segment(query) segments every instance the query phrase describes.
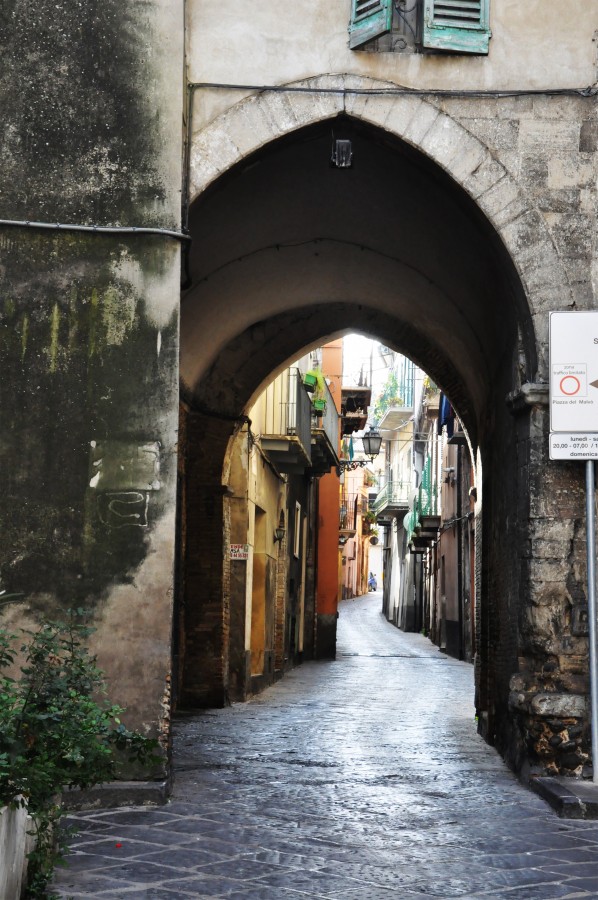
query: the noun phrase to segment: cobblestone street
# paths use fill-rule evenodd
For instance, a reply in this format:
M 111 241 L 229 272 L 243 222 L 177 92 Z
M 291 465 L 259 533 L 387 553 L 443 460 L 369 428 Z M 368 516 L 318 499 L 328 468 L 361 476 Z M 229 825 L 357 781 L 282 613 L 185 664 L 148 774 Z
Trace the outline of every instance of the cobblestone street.
M 95 811 L 72 817 L 80 832 L 73 842 L 68 868 L 59 872 L 55 887 L 61 897 L 144 898 L 236 897 L 242 900 L 291 900 L 301 898 L 375 900 L 427 897 L 502 898 L 510 900 L 598 897 L 598 822 L 561 821 L 541 799 L 522 786 L 476 733 L 473 709 L 473 667 L 446 657 L 420 635 L 405 635 L 383 620 L 379 592 L 341 605 L 337 661 L 303 664 L 251 702 L 176 720 L 175 783 L 171 802 L 163 807 Z

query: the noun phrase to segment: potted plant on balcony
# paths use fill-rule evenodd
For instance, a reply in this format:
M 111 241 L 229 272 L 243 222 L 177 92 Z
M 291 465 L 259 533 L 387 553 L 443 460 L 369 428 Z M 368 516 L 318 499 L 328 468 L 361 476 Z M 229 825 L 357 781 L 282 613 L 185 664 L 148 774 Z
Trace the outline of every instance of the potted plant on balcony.
M 394 407 L 401 407 L 405 404 L 400 394 L 400 389 L 398 379 L 395 372 L 391 371 L 383 388 L 375 404 L 374 411 L 374 416 L 376 421 L 380 421 L 389 410 Z
M 303 383 L 305 390 L 309 393 L 313 393 L 317 385 L 318 378 L 317 377 L 317 370 L 309 370 L 303 377 Z
M 365 535 L 371 534 L 376 520 L 376 516 L 372 510 L 367 510 L 363 517 L 362 530 Z
M 321 370 L 315 369 L 307 373 L 304 377 L 304 384 L 307 390 L 312 393 L 312 405 L 317 414 L 320 415 L 326 410 L 326 402 L 327 388 L 325 378 Z M 305 383 L 309 375 L 310 381 L 310 387 Z

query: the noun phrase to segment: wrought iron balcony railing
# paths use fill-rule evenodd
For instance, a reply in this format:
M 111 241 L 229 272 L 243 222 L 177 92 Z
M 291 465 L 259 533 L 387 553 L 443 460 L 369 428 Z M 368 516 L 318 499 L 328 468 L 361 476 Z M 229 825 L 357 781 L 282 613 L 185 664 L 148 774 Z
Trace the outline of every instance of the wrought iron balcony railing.
M 396 515 L 404 514 L 408 510 L 410 494 L 412 488 L 409 482 L 388 481 L 383 487 L 378 494 L 371 508 L 374 513 L 378 516 L 383 514 Z
M 295 366 L 287 370 L 268 390 L 266 401 L 265 424 L 261 439 L 263 449 L 282 472 L 297 471 L 310 465 L 311 461 L 311 402 L 303 386 L 300 372 Z
M 312 468 L 315 474 L 322 474 L 339 465 L 339 442 L 340 438 L 339 421 L 339 415 L 333 397 L 327 384 L 325 383 L 324 396 L 319 399 L 324 401 L 324 410 L 318 410 L 312 408 L 311 434 L 312 438 L 311 445 Z

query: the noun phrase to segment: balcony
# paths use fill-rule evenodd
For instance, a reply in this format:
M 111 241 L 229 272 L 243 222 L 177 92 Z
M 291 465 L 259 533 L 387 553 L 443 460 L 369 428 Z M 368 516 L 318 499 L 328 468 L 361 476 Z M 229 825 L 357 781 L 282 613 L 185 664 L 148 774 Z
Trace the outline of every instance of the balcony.
M 438 501 L 438 486 L 432 475 L 432 459 L 428 457 L 423 469 L 420 486 L 411 511 L 405 520 L 405 526 L 410 549 L 412 553 L 423 553 L 437 541 L 440 527 L 440 519 Z
M 412 419 L 414 412 L 415 384 L 415 371 L 413 362 L 402 356 L 396 375 L 396 386 L 397 392 L 396 396 L 387 400 L 384 413 L 378 425 L 384 439 L 389 440 L 396 438 L 396 432 L 402 428 Z
M 382 524 L 389 521 L 394 517 L 404 517 L 409 509 L 409 500 L 412 487 L 409 482 L 402 482 L 390 481 L 382 487 L 371 507 L 378 521 Z
M 391 440 L 397 438 L 397 432 L 411 421 L 414 411 L 413 406 L 404 406 L 397 403 L 388 408 L 379 423 L 379 429 L 382 435 L 385 440 Z
M 412 553 L 424 553 L 436 543 L 438 539 L 440 531 L 440 516 L 434 516 L 430 515 L 421 517 L 413 532 L 409 541 L 409 548 Z
M 311 463 L 312 473 L 316 476 L 322 475 L 339 466 L 339 416 L 334 400 L 327 384 L 325 384 L 325 409 L 320 412 L 312 409 L 311 430 Z
M 354 493 L 345 493 L 344 490 L 340 497 L 339 518 L 339 530 L 341 534 L 341 543 L 344 543 L 348 538 L 356 533 L 357 527 L 357 521 L 362 511 L 362 500 L 361 495 Z
M 366 386 L 357 386 L 353 387 L 343 387 L 341 391 L 341 419 L 342 435 L 350 435 L 357 431 L 361 431 L 366 427 L 368 411 L 368 408 L 371 402 L 371 388 Z
M 308 395 L 303 386 L 300 371 L 296 368 L 290 368 L 270 386 L 266 411 L 267 433 L 261 434 L 261 445 L 264 452 L 279 472 L 286 474 L 300 474 L 312 464 L 311 453 L 311 403 Z
M 459 419 L 455 418 L 453 434 L 448 438 L 447 442 L 449 445 L 466 446 L 468 445 L 467 436 L 463 429 Z

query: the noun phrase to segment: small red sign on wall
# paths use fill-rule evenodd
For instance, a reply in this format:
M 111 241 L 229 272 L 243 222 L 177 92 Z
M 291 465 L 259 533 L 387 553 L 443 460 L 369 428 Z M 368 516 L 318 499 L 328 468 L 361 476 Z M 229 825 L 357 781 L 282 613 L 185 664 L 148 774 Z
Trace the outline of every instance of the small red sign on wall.
M 230 544 L 230 560 L 247 560 L 249 556 L 249 544 Z

